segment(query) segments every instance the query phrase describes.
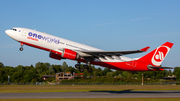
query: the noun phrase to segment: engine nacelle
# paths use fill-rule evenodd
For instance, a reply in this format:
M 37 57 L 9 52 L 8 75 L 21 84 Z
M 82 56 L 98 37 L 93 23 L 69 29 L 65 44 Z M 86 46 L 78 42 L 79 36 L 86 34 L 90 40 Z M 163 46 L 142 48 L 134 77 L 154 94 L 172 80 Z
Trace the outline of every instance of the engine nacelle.
M 62 55 L 63 58 L 71 59 L 72 60 L 79 59 L 80 57 L 78 53 L 69 49 L 64 49 Z
M 54 59 L 61 60 L 63 58 L 59 55 L 54 53 L 50 53 L 49 56 L 49 57 Z

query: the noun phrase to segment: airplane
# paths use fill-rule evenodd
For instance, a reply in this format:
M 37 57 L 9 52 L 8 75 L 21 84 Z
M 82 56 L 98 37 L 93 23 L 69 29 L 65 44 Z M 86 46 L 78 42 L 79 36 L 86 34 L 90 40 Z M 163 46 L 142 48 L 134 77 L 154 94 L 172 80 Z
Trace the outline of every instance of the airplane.
M 174 44 L 170 42 L 166 42 L 149 53 L 139 58 L 129 58 L 124 56 L 124 55 L 137 53 L 146 52 L 150 47 L 148 46 L 144 48 L 138 50 L 124 51 L 106 51 L 96 48 L 82 44 L 58 37 L 42 32 L 30 29 L 17 27 L 15 28 L 9 29 L 5 31 L 6 34 L 13 39 L 19 42 L 20 42 L 21 48 L 20 46 L 20 51 L 23 51 L 23 45 L 27 45 L 33 47 L 44 50 L 49 52 L 49 57 L 55 59 L 59 60 L 64 59 L 68 59 L 77 61 L 77 64 L 74 66 L 79 69 L 80 72 L 83 72 L 86 68 L 88 72 L 92 72 L 92 69 L 88 67 L 91 64 L 109 68 L 111 69 L 127 71 L 161 71 L 165 69 L 174 69 L 170 67 L 162 67 L 160 66 L 166 56 Z M 81 62 L 85 63 L 83 66 L 83 68 L 80 66 Z

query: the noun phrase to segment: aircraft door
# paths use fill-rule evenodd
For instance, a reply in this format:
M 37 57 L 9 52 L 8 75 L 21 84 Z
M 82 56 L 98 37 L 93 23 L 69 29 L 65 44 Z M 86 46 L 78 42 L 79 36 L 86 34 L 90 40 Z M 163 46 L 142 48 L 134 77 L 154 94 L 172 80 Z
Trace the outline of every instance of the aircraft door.
M 137 63 L 136 59 L 135 61 L 132 61 L 132 67 L 136 67 Z
M 25 37 L 26 37 L 27 33 L 27 31 L 26 30 L 22 30 L 22 31 L 21 35 Z

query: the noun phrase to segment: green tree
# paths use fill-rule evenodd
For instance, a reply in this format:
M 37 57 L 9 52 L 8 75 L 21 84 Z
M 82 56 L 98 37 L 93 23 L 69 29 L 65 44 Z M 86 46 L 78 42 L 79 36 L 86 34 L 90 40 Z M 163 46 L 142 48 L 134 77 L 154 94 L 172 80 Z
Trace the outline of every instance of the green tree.
M 129 77 L 129 72 L 127 71 L 123 71 L 122 74 L 123 78 L 125 78 Z
M 20 72 L 16 72 L 12 75 L 11 80 L 13 82 L 18 82 L 23 81 L 23 77 L 22 79 L 23 75 L 22 74 L 24 73 Z
M 50 63 L 46 62 L 45 64 L 44 62 L 44 66 L 48 68 L 50 68 L 51 64 L 50 66 Z
M 39 62 L 35 64 L 35 68 L 36 68 L 39 74 L 45 74 L 48 69 L 49 71 L 49 69 L 46 64 L 46 67 L 45 64 L 41 62 Z
M 0 68 L 0 82 L 4 82 L 5 80 L 4 76 L 5 72 L 4 68 Z
M 24 76 L 23 81 L 26 82 L 37 82 L 37 81 L 39 77 L 38 73 L 36 72 L 34 68 L 30 69 L 32 70 L 28 70 Z
M 173 75 L 172 71 L 169 69 L 167 72 L 168 75 L 171 76 Z
M 107 72 L 106 76 L 111 77 L 113 76 L 113 72 Z
M 112 76 L 114 77 L 115 76 L 122 77 L 122 72 L 124 71 L 121 71 L 117 70 L 113 72 Z
M 19 64 L 16 68 L 15 66 L 15 71 L 18 72 L 23 72 L 25 70 L 24 66 L 20 65 Z
M 88 73 L 86 69 L 83 73 L 83 77 L 86 78 L 88 75 Z
M 61 67 L 62 71 L 65 72 L 67 71 L 65 70 L 69 67 L 68 66 L 65 61 L 64 61 Z
M 167 76 L 167 71 L 165 70 L 161 71 L 155 71 L 156 73 L 156 77 L 155 75 L 156 79 L 162 79 L 162 78 Z
M 102 69 L 99 67 L 100 68 L 96 69 L 97 73 L 96 72 L 96 76 L 102 76 L 103 74 L 102 73 Z
M 70 66 L 67 68 L 69 68 L 69 72 L 74 73 L 78 71 L 74 68 L 75 67 Z
M 4 68 L 4 65 L 1 61 L 0 64 L 0 68 Z
M 61 65 L 54 65 L 55 74 L 56 73 L 62 72 L 62 70 Z
M 51 65 L 49 69 L 49 71 L 52 75 L 53 74 L 55 73 L 54 66 L 55 65 Z
M 8 82 L 8 76 L 10 76 L 10 83 L 11 81 L 11 77 L 14 73 L 15 72 L 15 68 L 14 67 L 6 66 L 4 68 L 4 73 L 3 77 L 5 82 Z
M 102 70 L 102 75 L 105 76 L 106 76 L 107 72 L 111 72 L 113 71 L 109 68 L 104 68 L 103 72 Z
M 173 74 L 177 77 L 175 78 L 180 81 L 180 67 L 175 67 L 174 70 Z

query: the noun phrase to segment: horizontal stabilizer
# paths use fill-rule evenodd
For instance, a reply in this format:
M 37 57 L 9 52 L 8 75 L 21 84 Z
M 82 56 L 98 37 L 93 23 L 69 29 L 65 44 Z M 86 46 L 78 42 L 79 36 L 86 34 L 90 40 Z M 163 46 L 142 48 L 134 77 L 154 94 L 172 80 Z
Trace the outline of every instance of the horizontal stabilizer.
M 173 69 L 175 68 L 169 67 L 151 67 L 149 68 L 158 69 Z

